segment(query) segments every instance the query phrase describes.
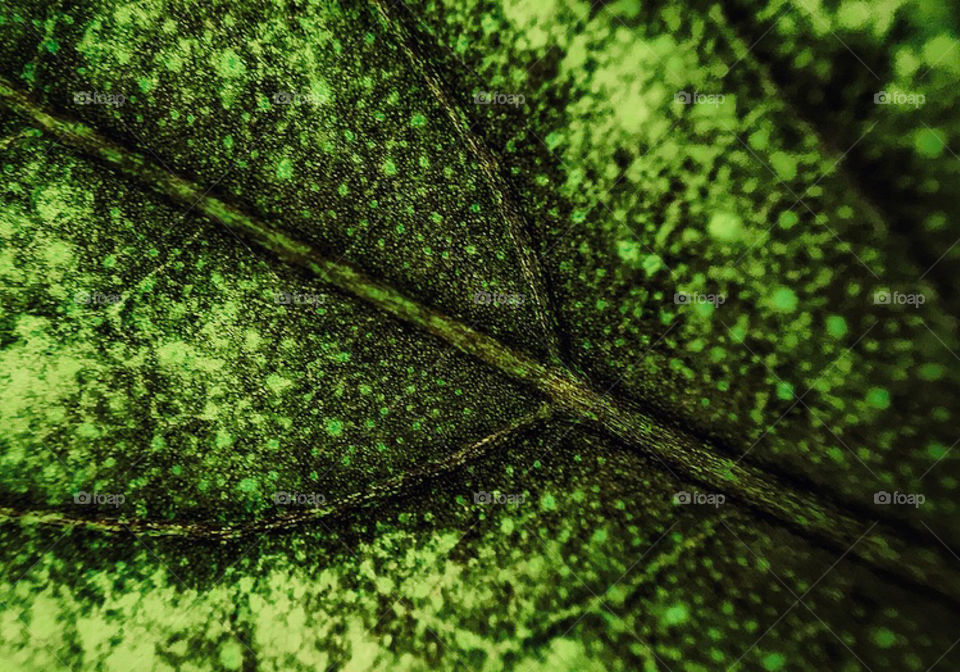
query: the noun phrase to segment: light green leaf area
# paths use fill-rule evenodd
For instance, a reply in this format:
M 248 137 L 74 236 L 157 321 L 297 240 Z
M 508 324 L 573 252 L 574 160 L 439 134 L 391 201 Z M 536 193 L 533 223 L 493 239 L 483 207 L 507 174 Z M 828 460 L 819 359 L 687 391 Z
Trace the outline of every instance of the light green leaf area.
M 952 253 L 924 273 L 955 236 L 955 166 L 934 141 L 956 130 L 946 115 L 955 16 L 938 14 L 944 31 L 926 35 L 931 3 L 833 3 L 815 12 L 773 1 L 760 11 L 655 2 L 217 2 L 19 2 L 0 10 L 0 544 L 0 657 L 16 670 L 766 670 L 951 669 L 960 663 L 953 625 L 960 607 L 955 436 L 958 372 Z M 848 122 L 874 83 L 858 75 L 850 98 L 818 116 L 805 90 L 840 83 L 835 32 L 857 38 L 889 80 L 943 97 L 912 119 L 881 105 Z M 878 491 L 924 494 L 923 506 L 883 505 Z M 867 183 L 921 206 L 890 209 Z M 912 153 L 909 176 L 898 182 L 894 150 Z M 783 9 L 787 16 L 755 51 L 749 48 Z M 887 168 L 870 182 L 870 160 Z
M 3 542 L 13 550 L 11 572 L 27 574 L 6 590 L 3 656 L 23 669 L 56 667 L 59 658 L 83 669 L 314 669 L 517 669 L 548 670 L 725 669 L 739 659 L 746 670 L 783 661 L 802 669 L 837 655 L 834 633 L 874 667 L 924 668 L 917 663 L 940 656 L 937 622 L 951 617 L 948 608 L 915 604 L 916 595 L 883 582 L 862 567 L 828 573 L 836 555 L 728 505 L 706 516 L 694 507 L 674 506 L 672 496 L 684 486 L 632 451 L 608 445 L 578 430 L 532 426 L 489 452 L 482 462 L 472 463 L 390 503 L 282 537 L 265 537 L 242 544 L 127 537 L 123 544 L 94 533 L 45 529 L 9 527 Z M 520 503 L 474 504 L 474 491 L 521 496 Z M 772 626 L 762 642 L 746 653 L 745 649 Z M 882 593 L 883 608 L 867 606 Z M 800 608 L 795 598 L 813 587 Z

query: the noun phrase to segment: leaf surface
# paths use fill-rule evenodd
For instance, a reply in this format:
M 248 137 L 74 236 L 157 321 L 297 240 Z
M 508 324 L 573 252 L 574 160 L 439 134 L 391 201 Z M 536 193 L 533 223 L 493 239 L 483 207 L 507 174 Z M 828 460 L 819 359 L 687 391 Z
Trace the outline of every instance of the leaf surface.
M 4 15 L 0 97 L 5 176 L 0 269 L 4 276 L 0 456 L 3 468 L 4 652 L 19 668 L 270 669 L 922 669 L 956 659 L 950 628 L 960 594 L 950 544 L 957 542 L 951 429 L 956 402 L 955 325 L 941 279 L 923 279 L 923 246 L 935 247 L 940 235 L 919 235 L 919 249 L 900 245 L 903 212 L 887 214 L 831 145 L 792 90 L 784 93 L 746 41 L 750 23 L 710 8 L 684 13 L 662 4 L 310 3 L 302 5 L 80 2 L 67 9 L 45 2 Z M 926 493 L 924 508 L 876 507 L 877 490 Z M 925 296 L 923 309 L 870 303 L 883 287 Z M 524 92 L 519 106 L 476 105 L 475 92 Z M 718 105 L 678 105 L 675 91 L 723 93 Z M 81 505 L 74 494 L 124 493 L 120 507 Z M 677 505 L 690 493 L 727 498 L 717 507 Z M 675 302 L 681 292 L 723 296 L 722 304 Z

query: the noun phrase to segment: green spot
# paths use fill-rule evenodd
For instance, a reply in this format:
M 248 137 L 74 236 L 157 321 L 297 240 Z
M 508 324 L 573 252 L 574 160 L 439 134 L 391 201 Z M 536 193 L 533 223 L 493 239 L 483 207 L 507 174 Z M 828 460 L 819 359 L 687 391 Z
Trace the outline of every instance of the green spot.
M 798 303 L 798 299 L 795 293 L 790 288 L 783 286 L 779 286 L 773 292 L 770 297 L 770 306 L 774 311 L 784 313 L 792 313 L 796 308 Z
M 728 212 L 719 212 L 712 216 L 708 225 L 708 233 L 716 240 L 727 243 L 739 241 L 743 235 L 743 226 L 741 218 L 736 214 Z
M 872 634 L 872 638 L 875 644 L 881 648 L 890 648 L 896 641 L 896 635 L 890 630 L 884 627 L 881 627 L 874 630 Z
M 628 240 L 617 241 L 617 253 L 623 261 L 634 263 L 638 262 L 640 257 L 641 249 L 637 242 Z
M 778 221 L 779 226 L 784 229 L 789 229 L 796 225 L 799 219 L 796 213 L 790 210 L 782 212 L 779 216 Z
M 663 623 L 668 627 L 679 625 L 685 623 L 689 617 L 687 606 L 682 604 L 677 604 L 667 608 L 664 612 L 662 619 Z
M 325 428 L 327 432 L 330 436 L 338 437 L 342 434 L 344 425 L 340 420 L 331 418 L 326 420 L 325 424 Z
M 293 174 L 293 164 L 291 159 L 285 156 L 277 165 L 276 174 L 279 179 L 286 180 L 291 178 Z
M 848 328 L 845 320 L 842 316 L 832 315 L 826 318 L 826 328 L 828 335 L 835 339 L 843 338 L 848 332 Z
M 645 257 L 642 263 L 642 267 L 649 278 L 652 275 L 663 267 L 663 265 L 661 257 L 655 254 L 650 254 Z
M 540 506 L 541 510 L 546 511 L 555 511 L 557 508 L 557 504 L 556 500 L 554 496 L 550 494 L 546 494 L 541 497 L 540 502 Z
M 921 156 L 927 158 L 937 158 L 942 154 L 945 146 L 943 141 L 935 131 L 927 128 L 917 130 L 914 139 L 914 146 L 917 153 Z
M 780 400 L 792 400 L 794 397 L 794 386 L 787 382 L 780 381 L 777 385 L 777 395 Z
M 222 53 L 217 66 L 217 71 L 222 77 L 229 78 L 239 77 L 245 74 L 246 68 L 242 59 L 234 50 L 228 49 Z
M 852 30 L 859 29 L 865 26 L 870 19 L 872 10 L 869 4 L 860 0 L 848 0 L 841 5 L 836 16 L 838 22 L 843 28 Z
M 791 180 L 796 177 L 797 171 L 797 163 L 795 159 L 789 155 L 783 152 L 774 152 L 771 158 L 771 164 L 780 180 L 785 181 Z
M 770 672 L 776 672 L 782 668 L 786 661 L 785 657 L 779 653 L 769 653 L 763 657 L 762 662 L 764 669 Z
M 243 662 L 243 651 L 239 642 L 235 639 L 231 639 L 223 644 L 220 649 L 219 656 L 219 661 L 222 666 L 229 670 L 236 670 L 240 669 Z
M 873 387 L 868 392 L 866 396 L 866 401 L 869 406 L 881 410 L 888 408 L 890 404 L 890 397 L 889 393 L 885 388 Z
M 388 176 L 393 176 L 397 174 L 397 167 L 392 159 L 387 158 L 383 165 L 383 172 Z

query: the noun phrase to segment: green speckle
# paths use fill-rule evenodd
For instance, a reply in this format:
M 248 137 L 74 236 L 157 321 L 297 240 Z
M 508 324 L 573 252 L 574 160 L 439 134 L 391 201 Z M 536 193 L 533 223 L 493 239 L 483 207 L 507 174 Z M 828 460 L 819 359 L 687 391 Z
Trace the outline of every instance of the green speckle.
M 845 319 L 842 316 L 832 315 L 826 318 L 826 329 L 829 336 L 835 339 L 843 338 L 848 332 L 848 327 Z
M 771 164 L 780 180 L 785 181 L 791 180 L 795 178 L 797 173 L 797 163 L 795 159 L 789 155 L 783 152 L 774 152 L 771 158 Z
M 649 278 L 652 275 L 662 268 L 664 267 L 660 256 L 655 254 L 649 254 L 651 255 L 646 255 L 642 263 L 642 267 Z
M 395 163 L 392 159 L 389 158 L 385 160 L 382 167 L 384 174 L 388 176 L 393 176 L 397 174 L 397 167 Z
M 344 426 L 342 421 L 334 418 L 326 419 L 325 425 L 325 429 L 330 436 L 337 437 L 342 434 Z
M 791 210 L 783 211 L 779 216 L 778 221 L 779 226 L 784 229 L 789 229 L 796 225 L 799 219 L 796 213 Z
M 770 306 L 774 311 L 784 313 L 791 313 L 796 309 L 798 302 L 798 298 L 791 288 L 783 286 L 778 286 L 770 296 Z
M 936 381 L 941 379 L 945 372 L 944 366 L 934 363 L 926 363 L 921 366 L 918 371 L 918 377 L 922 380 L 930 382 Z
M 787 382 L 781 381 L 777 384 L 777 397 L 782 400 L 792 400 L 794 397 L 794 389 L 793 385 Z
M 557 505 L 556 498 L 550 494 L 546 494 L 541 497 L 540 502 L 540 506 L 541 510 L 546 511 L 554 511 L 557 509 Z
M 237 670 L 241 668 L 243 661 L 243 652 L 241 644 L 235 639 L 231 639 L 223 644 L 220 648 L 219 657 L 219 661 L 222 666 L 229 670 Z
M 743 224 L 741 219 L 738 215 L 728 212 L 718 212 L 712 216 L 708 225 L 708 233 L 716 240 L 727 243 L 739 241 L 743 235 Z
M 881 648 L 890 648 L 896 641 L 896 635 L 890 630 L 884 627 L 881 627 L 874 630 L 872 634 L 872 638 L 875 644 Z
M 868 23 L 871 17 L 872 8 L 869 4 L 860 0 L 848 0 L 839 7 L 836 16 L 838 22 L 843 28 L 853 30 L 862 28 Z
M 937 158 L 943 153 L 945 145 L 940 136 L 934 131 L 928 128 L 918 129 L 914 137 L 914 146 L 917 153 L 921 156 L 927 158 Z
M 685 604 L 677 604 L 669 607 L 663 612 L 662 622 L 668 627 L 679 625 L 685 623 L 689 617 L 689 613 Z
M 635 263 L 639 261 L 641 250 L 640 246 L 637 242 L 628 240 L 617 241 L 617 252 L 621 259 L 626 262 Z
M 873 387 L 868 392 L 866 396 L 866 401 L 869 406 L 881 410 L 888 408 L 890 404 L 890 394 L 885 388 Z
M 222 77 L 229 78 L 233 78 L 243 76 L 247 70 L 241 57 L 232 49 L 228 49 L 222 53 L 217 65 L 217 71 Z
M 276 169 L 276 174 L 279 179 L 286 180 L 291 178 L 293 174 L 293 164 L 291 158 L 285 157 L 278 162 Z
M 763 657 L 762 662 L 764 669 L 770 672 L 776 672 L 782 668 L 786 661 L 785 657 L 779 653 L 769 653 Z

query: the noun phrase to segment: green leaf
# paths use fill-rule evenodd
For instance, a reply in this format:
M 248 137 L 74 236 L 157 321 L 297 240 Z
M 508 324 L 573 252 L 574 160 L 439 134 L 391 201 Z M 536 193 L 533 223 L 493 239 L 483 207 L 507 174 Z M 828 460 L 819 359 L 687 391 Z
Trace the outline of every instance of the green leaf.
M 5 554 L 0 650 L 17 668 L 148 669 L 924 669 L 957 661 L 951 624 L 960 608 L 953 445 L 959 368 L 952 277 L 956 167 L 933 141 L 954 131 L 941 83 L 950 73 L 956 16 L 941 15 L 942 35 L 910 12 L 919 1 L 868 13 L 860 2 L 816 10 L 773 1 L 760 12 L 658 3 L 360 3 L 23 3 L 0 14 L 0 131 L 5 177 L 1 206 L 0 533 Z M 943 96 L 917 113 L 872 103 L 872 81 L 849 60 L 860 51 L 893 82 Z M 851 86 L 827 111 L 809 90 Z M 926 62 L 935 78 L 922 83 L 909 59 Z M 895 154 L 914 148 L 906 180 Z

